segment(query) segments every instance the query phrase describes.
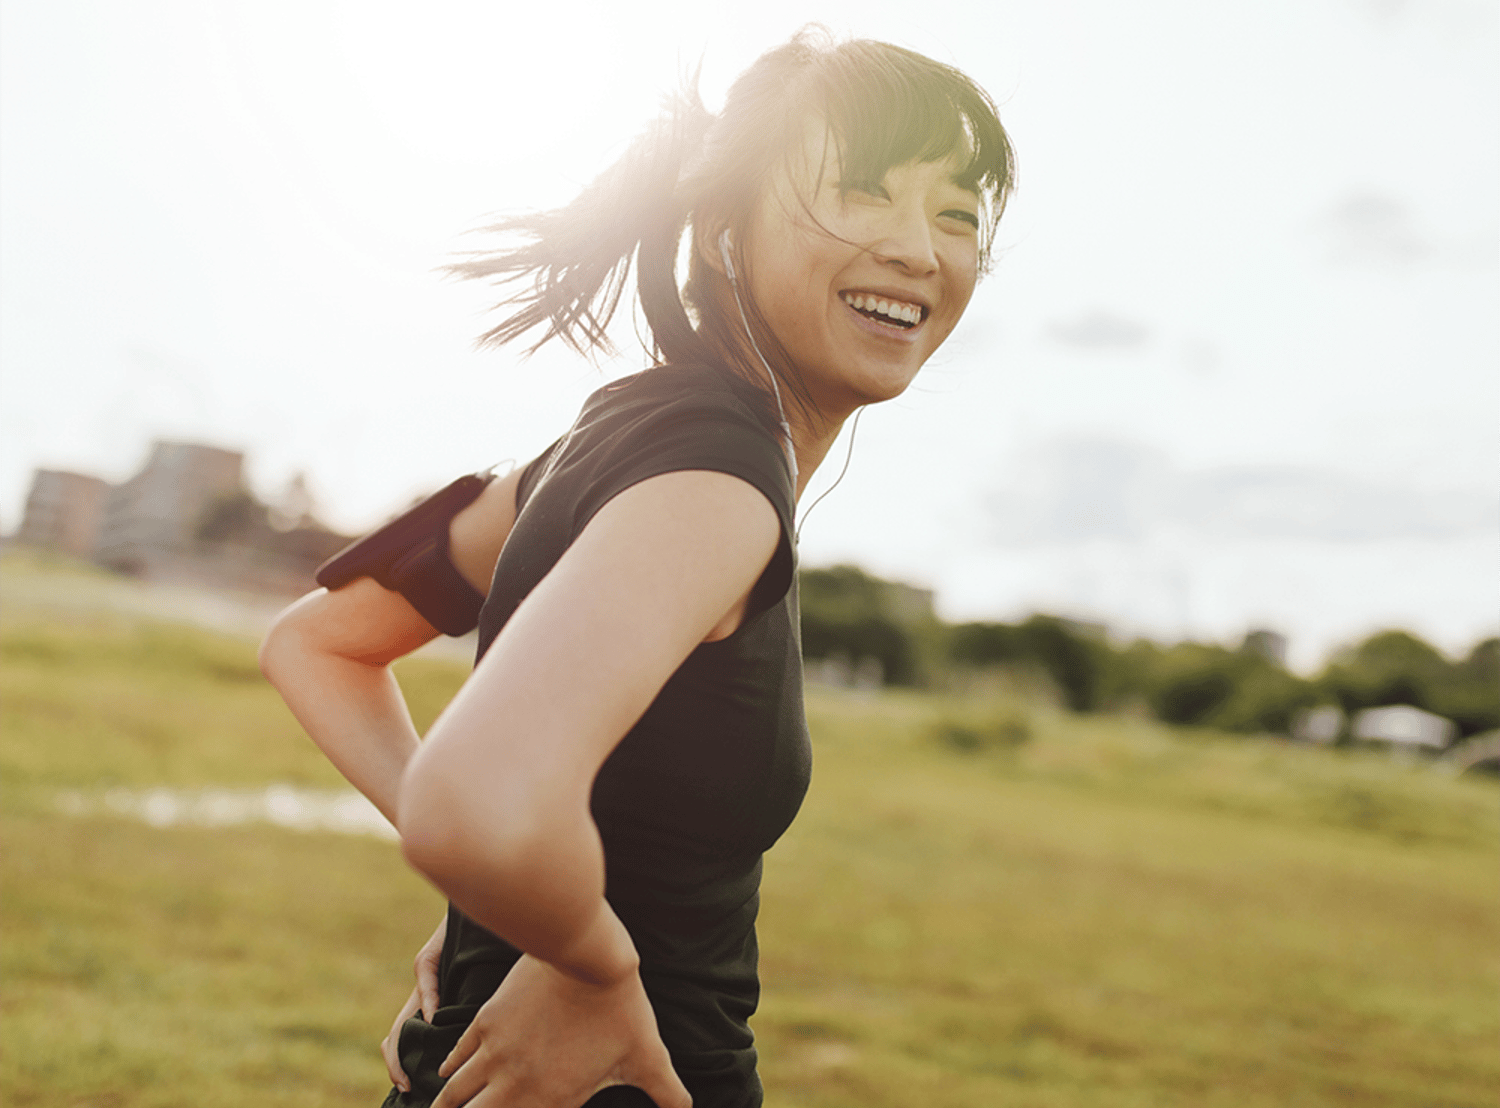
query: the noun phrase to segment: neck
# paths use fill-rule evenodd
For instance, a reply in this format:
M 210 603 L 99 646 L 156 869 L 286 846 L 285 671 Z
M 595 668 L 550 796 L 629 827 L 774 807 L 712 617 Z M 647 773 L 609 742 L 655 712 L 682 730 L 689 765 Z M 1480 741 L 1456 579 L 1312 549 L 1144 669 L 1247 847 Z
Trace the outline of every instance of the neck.
M 795 496 L 799 501 L 813 474 L 825 459 L 851 411 L 844 411 L 832 417 L 819 410 L 809 412 L 777 382 L 761 351 L 757 349 L 749 335 L 749 324 L 738 301 L 718 304 L 720 311 L 729 317 L 731 325 L 726 328 L 702 329 L 704 336 L 713 352 L 741 378 L 763 390 L 788 429 L 791 450 L 795 457 Z
M 842 421 L 825 428 L 821 418 L 813 428 L 797 403 L 785 394 L 785 388 L 779 398 L 769 370 L 741 332 L 730 330 L 725 341 L 710 333 L 704 336 L 714 355 L 739 378 L 763 392 L 773 415 L 786 421 L 796 464 L 795 497 L 800 498 L 812 474 L 822 462 L 836 437 Z
M 819 418 L 814 426 L 809 426 L 807 420 L 795 419 L 791 421 L 793 445 L 796 453 L 798 473 L 795 492 L 799 501 L 813 474 L 824 461 L 837 438 L 845 419 L 829 420 Z

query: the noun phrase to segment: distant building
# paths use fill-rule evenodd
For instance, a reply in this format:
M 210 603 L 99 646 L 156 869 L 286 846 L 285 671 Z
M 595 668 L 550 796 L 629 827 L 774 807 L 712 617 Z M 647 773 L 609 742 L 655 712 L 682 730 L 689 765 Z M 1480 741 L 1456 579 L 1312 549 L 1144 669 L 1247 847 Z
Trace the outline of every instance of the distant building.
M 94 556 L 99 563 L 119 572 L 149 575 L 156 562 L 194 554 L 198 528 L 208 509 L 218 500 L 243 493 L 243 453 L 208 446 L 160 441 L 154 443 L 144 470 L 110 491 Z
M 329 530 L 314 519 L 312 497 L 301 474 L 293 478 L 273 509 L 260 502 L 244 485 L 242 453 L 199 444 L 155 441 L 142 471 L 116 487 L 96 477 L 50 470 L 37 470 L 16 541 L 25 545 L 86 557 L 107 568 L 147 579 L 294 594 L 312 587 L 315 567 L 347 543 L 348 538 Z
M 1353 717 L 1353 737 L 1361 740 L 1386 743 L 1411 748 L 1415 747 L 1446 748 L 1457 735 L 1457 726 L 1448 719 L 1409 705 L 1392 705 L 1362 710 Z
M 1322 705 L 1296 711 L 1291 717 L 1291 734 L 1294 739 L 1305 742 L 1328 744 L 1336 742 L 1344 732 L 1346 717 L 1341 708 L 1335 705 Z
M 1255 654 L 1280 666 L 1284 666 L 1288 647 L 1288 641 L 1285 635 L 1270 629 L 1254 629 L 1247 633 L 1241 647 L 1242 652 Z
M 18 542 L 37 548 L 65 553 L 82 558 L 92 557 L 100 529 L 110 488 L 107 482 L 97 477 L 65 471 L 43 469 L 35 471 L 20 527 L 15 537 Z

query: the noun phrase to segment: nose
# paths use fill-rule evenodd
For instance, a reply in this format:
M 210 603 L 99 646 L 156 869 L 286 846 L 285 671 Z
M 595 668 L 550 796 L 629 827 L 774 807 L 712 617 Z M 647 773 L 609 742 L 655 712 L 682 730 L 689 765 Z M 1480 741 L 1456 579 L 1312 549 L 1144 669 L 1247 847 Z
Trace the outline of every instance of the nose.
M 891 210 L 889 223 L 882 238 L 872 245 L 871 250 L 878 260 L 896 267 L 913 276 L 928 276 L 937 271 L 939 264 L 934 242 L 933 229 L 925 211 L 915 205 L 905 205 Z

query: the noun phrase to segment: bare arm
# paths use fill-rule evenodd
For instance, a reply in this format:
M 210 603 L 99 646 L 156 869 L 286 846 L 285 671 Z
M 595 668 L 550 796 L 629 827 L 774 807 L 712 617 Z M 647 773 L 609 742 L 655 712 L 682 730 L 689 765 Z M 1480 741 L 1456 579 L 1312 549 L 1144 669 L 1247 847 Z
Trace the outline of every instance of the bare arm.
M 631 487 L 606 505 L 519 608 L 412 760 L 400 789 L 400 824 L 406 857 L 472 918 L 581 983 L 604 984 L 634 973 L 637 959 L 628 937 L 604 900 L 603 854 L 587 801 L 599 766 L 692 649 L 722 628 L 726 613 L 738 612 L 775 549 L 780 529 L 774 509 L 761 493 L 737 478 L 714 472 L 688 471 L 665 474 Z
M 260 647 L 260 666 L 308 733 L 345 777 L 395 824 L 400 776 L 418 745 L 418 737 L 389 664 L 435 637 L 438 632 L 398 593 L 388 591 L 369 578 L 361 578 L 335 591 L 316 590 L 280 613 Z M 450 544 L 456 569 L 481 592 L 487 591 L 493 567 L 514 520 L 514 500 L 519 471 L 495 481 L 451 522 Z

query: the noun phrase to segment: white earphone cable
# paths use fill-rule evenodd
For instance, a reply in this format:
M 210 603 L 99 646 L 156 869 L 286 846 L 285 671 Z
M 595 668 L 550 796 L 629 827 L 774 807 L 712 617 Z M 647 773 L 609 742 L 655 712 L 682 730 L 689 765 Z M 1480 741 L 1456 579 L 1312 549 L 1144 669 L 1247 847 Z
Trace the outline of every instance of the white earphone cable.
M 736 305 L 746 334 L 752 348 L 764 367 L 771 382 L 780 420 L 780 425 L 784 438 L 784 446 L 790 469 L 792 483 L 794 487 L 799 476 L 794 443 L 784 409 L 777 378 L 759 348 L 749 324 L 739 293 L 737 279 L 731 257 L 729 232 L 727 228 L 720 236 L 719 247 Z
M 720 253 L 742 323 L 752 348 L 764 367 L 771 382 L 776 403 L 793 485 L 798 480 L 798 468 L 793 440 L 784 409 L 777 379 L 755 340 L 740 295 L 730 249 L 730 232 L 726 229 L 719 238 Z M 835 481 L 808 506 L 797 523 L 793 539 L 795 543 L 799 542 L 802 528 L 811 512 L 841 483 L 849 468 L 859 421 L 865 409 L 861 406 L 856 410 L 843 465 Z
M 834 482 L 814 499 L 812 503 L 803 511 L 794 535 L 794 543 L 800 543 L 801 532 L 809 515 L 822 501 L 838 487 L 849 469 L 859 422 L 866 407 L 862 406 L 856 410 L 851 426 L 849 441 L 844 462 Z

